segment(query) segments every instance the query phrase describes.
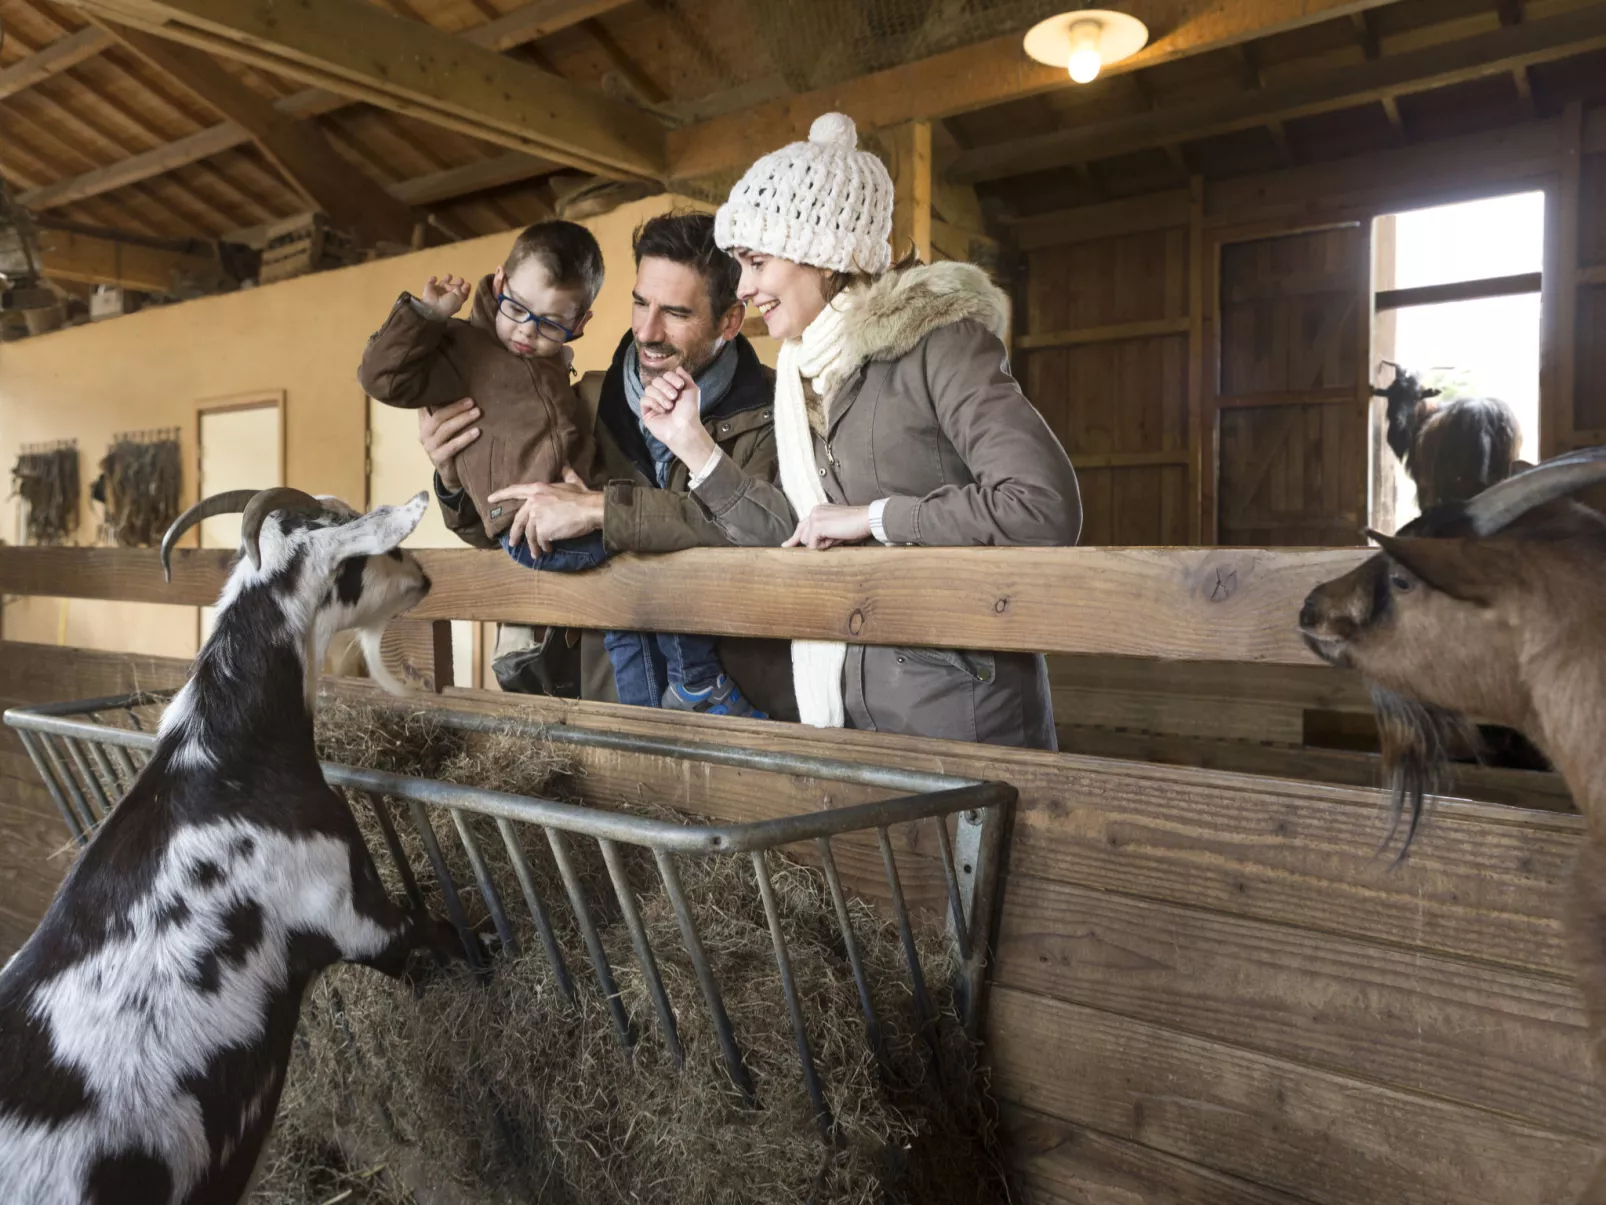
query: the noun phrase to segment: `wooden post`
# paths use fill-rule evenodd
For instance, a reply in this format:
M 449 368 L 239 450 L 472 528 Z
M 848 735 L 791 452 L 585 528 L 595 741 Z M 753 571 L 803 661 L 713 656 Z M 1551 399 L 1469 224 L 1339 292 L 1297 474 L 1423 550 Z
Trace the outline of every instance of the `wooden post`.
M 1373 428 L 1371 422 L 1374 406 L 1371 390 L 1371 370 L 1375 297 L 1374 274 L 1374 222 L 1364 220 L 1360 223 L 1362 244 L 1356 263 L 1356 355 L 1355 408 L 1362 436 L 1354 441 L 1350 462 L 1345 464 L 1345 471 L 1359 480 L 1359 496 L 1366 524 L 1371 526 L 1373 493 Z M 1384 467 L 1381 463 L 1377 466 L 1380 472 Z
M 924 264 L 932 262 L 932 148 L 930 123 L 926 121 L 910 121 L 887 132 L 895 194 L 892 240 L 894 261 L 908 254 L 912 247 Z
M 1387 425 L 1383 399 L 1370 399 L 1368 438 L 1372 458 L 1371 525 L 1379 531 L 1394 532 L 1397 528 L 1396 458 L 1386 439 Z M 1373 218 L 1373 304 L 1378 294 L 1394 289 L 1397 282 L 1397 217 L 1392 213 Z M 1375 310 L 1371 325 L 1373 338 L 1370 357 L 1364 367 L 1369 379 L 1381 360 L 1395 360 L 1398 319 L 1398 309 Z
M 1188 203 L 1188 320 L 1187 400 L 1188 478 L 1189 492 L 1188 538 L 1191 545 L 1201 545 L 1205 529 L 1204 450 L 1205 408 L 1204 404 L 1205 310 L 1204 183 L 1202 175 L 1190 177 Z
M 1564 111 L 1557 183 L 1547 190 L 1541 319 L 1541 430 L 1540 455 L 1546 459 L 1570 450 L 1574 443 L 1578 273 L 1583 111 L 1580 102 L 1569 102 Z
M 454 673 L 451 620 L 403 619 L 393 620 L 387 627 L 381 648 L 381 655 L 386 668 L 409 687 L 425 692 L 440 693 L 447 687 L 454 684 Z

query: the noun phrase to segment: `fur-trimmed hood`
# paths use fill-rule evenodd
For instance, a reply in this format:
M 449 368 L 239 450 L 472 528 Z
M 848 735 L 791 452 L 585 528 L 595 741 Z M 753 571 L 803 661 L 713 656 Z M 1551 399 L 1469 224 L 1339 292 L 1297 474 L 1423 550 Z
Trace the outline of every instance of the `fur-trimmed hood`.
M 891 272 L 857 291 L 848 319 L 844 355 L 848 376 L 868 362 L 898 360 L 935 330 L 970 318 L 1003 340 L 1010 324 L 1010 303 L 1007 294 L 993 283 L 982 269 L 970 263 L 942 262 Z

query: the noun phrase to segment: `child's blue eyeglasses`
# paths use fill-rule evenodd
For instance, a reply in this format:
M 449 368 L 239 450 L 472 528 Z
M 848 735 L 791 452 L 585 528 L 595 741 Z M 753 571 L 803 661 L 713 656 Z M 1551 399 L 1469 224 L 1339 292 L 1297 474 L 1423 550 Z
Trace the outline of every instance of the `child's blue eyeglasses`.
M 538 334 L 555 341 L 565 343 L 572 341 L 577 337 L 576 333 L 553 320 L 533 314 L 524 305 L 505 294 L 499 294 L 497 298 L 500 314 L 519 325 L 533 323 Z

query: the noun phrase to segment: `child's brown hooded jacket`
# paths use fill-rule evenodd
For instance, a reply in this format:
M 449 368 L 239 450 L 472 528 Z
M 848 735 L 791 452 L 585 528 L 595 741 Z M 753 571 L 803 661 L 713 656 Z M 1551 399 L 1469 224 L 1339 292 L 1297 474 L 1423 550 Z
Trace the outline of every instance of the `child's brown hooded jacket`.
M 382 328 L 368 342 L 358 374 L 367 394 L 384 404 L 406 409 L 438 408 L 471 396 L 482 413 L 479 438 L 457 455 L 455 468 L 489 538 L 494 540 L 508 528 L 518 509 L 516 502 L 492 506 L 486 499 L 495 491 L 512 485 L 561 482 L 565 466 L 589 479 L 596 453 L 591 416 L 569 383 L 565 357 L 522 357 L 505 348 L 494 332 L 497 303 L 491 275 L 477 286 L 468 320 L 437 318 L 406 292 L 401 295 Z

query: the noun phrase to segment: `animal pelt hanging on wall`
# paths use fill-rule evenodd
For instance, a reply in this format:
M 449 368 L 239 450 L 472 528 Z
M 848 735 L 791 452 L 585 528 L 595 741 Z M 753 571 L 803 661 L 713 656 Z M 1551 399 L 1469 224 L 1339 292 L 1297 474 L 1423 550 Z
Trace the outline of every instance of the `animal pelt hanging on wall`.
M 103 541 L 125 547 L 154 547 L 181 510 L 182 466 L 179 433 L 174 429 L 117 434 L 101 464 L 102 475 L 91 492 L 106 508 L 100 535 Z
M 67 441 L 59 444 L 25 446 L 14 465 L 12 497 L 20 497 L 26 505 L 26 539 L 31 544 L 63 544 L 75 535 L 79 524 L 80 486 L 77 441 Z

